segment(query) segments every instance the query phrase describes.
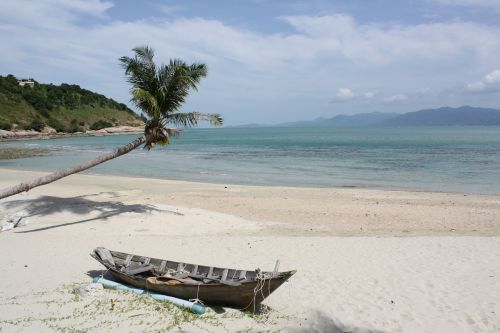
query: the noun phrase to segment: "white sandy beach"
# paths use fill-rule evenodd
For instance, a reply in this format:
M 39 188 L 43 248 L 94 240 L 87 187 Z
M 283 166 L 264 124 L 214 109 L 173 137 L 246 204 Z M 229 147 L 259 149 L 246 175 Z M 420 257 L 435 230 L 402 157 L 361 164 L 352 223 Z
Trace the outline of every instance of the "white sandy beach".
M 0 217 L 24 209 L 30 213 L 29 225 L 0 233 L 0 252 L 3 256 L 0 271 L 0 332 L 69 332 L 218 331 L 369 332 L 500 332 L 500 196 L 352 189 L 322 189 L 223 185 L 107 176 L 75 175 L 55 183 L 0 201 Z M 96 246 L 179 261 L 240 268 L 272 270 L 276 259 L 281 259 L 281 270 L 296 269 L 298 273 L 264 302 L 270 309 L 269 314 L 255 317 L 228 309 L 224 314 L 209 310 L 204 316 L 188 316 L 175 309 L 158 308 L 157 304 L 111 291 L 81 298 L 72 293 L 73 287 L 90 283 L 88 272 L 103 268 L 87 254 Z M 1 169 L 0 187 L 5 187 L 42 173 Z

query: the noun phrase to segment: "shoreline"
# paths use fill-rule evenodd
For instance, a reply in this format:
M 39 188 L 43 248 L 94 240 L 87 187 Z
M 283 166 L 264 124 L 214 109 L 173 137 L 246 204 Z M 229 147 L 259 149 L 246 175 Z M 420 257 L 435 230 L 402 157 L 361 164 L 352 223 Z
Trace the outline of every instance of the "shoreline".
M 348 185 L 332 186 L 294 185 L 272 184 L 257 184 L 241 183 L 221 182 L 199 181 L 180 179 L 163 178 L 131 175 L 118 175 L 94 172 L 86 170 L 79 174 L 84 175 L 103 177 L 116 177 L 123 178 L 142 179 L 146 181 L 162 181 L 183 182 L 187 183 L 212 185 L 231 186 L 239 186 L 263 188 L 306 189 L 315 190 L 313 189 L 348 190 L 357 190 L 397 192 L 425 193 L 434 194 L 439 194 L 462 195 L 467 196 L 471 195 L 480 196 L 496 196 L 500 197 L 500 193 L 490 193 L 467 191 L 443 191 L 420 189 L 405 187 L 393 187 L 375 186 L 371 187 L 367 186 Z M 15 172 L 40 173 L 48 174 L 55 171 L 36 170 L 30 169 L 14 169 L 0 166 L 0 171 L 2 170 Z M 35 158 L 37 155 L 33 155 Z
M 181 180 L 88 174 L 76 174 L 53 183 L 36 188 L 25 194 L 21 194 L 16 196 L 48 195 L 57 197 L 61 193 L 65 195 L 95 195 L 96 191 L 105 192 L 130 192 L 135 202 L 147 202 L 178 207 L 189 207 L 213 211 L 255 221 L 270 221 L 264 228 L 277 234 L 290 235 L 371 236 L 474 235 L 495 236 L 500 235 L 500 195 L 371 189 L 353 188 L 321 188 L 225 184 L 194 182 Z M 5 187 L 46 174 L 48 172 L 17 170 L 1 168 L 0 186 Z

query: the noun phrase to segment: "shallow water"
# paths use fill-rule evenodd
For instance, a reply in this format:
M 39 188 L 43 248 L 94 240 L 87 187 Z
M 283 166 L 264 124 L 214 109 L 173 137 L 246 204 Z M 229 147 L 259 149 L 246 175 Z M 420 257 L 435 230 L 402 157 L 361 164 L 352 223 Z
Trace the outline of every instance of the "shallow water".
M 92 173 L 135 176 L 221 183 L 328 187 L 336 186 L 486 193 L 500 194 L 500 126 L 488 127 L 428 127 L 408 128 L 404 127 L 350 128 L 257 128 L 253 129 L 233 128 L 187 130 L 170 145 L 149 151 L 138 149 L 124 156 L 96 167 L 87 172 Z M 50 149 L 54 155 L 11 160 L 0 160 L 0 167 L 33 170 L 53 170 L 85 161 L 134 139 L 137 135 L 121 135 L 101 137 L 78 137 L 44 140 L 17 141 L 0 143 L 1 147 L 25 147 Z

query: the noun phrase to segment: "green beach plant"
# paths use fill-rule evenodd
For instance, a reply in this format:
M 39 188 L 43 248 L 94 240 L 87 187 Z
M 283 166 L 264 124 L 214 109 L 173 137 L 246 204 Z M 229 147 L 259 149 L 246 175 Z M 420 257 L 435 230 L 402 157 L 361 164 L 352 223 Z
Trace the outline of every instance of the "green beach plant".
M 54 118 L 49 118 L 47 122 L 48 125 L 53 128 L 58 132 L 65 132 L 66 130 L 66 129 L 63 124 L 56 119 Z
M 40 132 L 45 126 L 44 122 L 40 119 L 39 118 L 35 118 L 29 125 L 25 126 L 25 129 L 28 130 L 32 129 L 33 130 Z
M 4 130 L 9 131 L 11 130 L 12 126 L 10 123 L 4 122 L 0 122 L 0 130 Z
M 98 130 L 106 128 L 114 126 L 113 125 L 113 124 L 107 121 L 103 120 L 99 120 L 95 122 L 90 126 L 90 130 Z
M 180 130 L 168 126 L 175 126 L 192 127 L 197 125 L 199 121 L 206 121 L 215 126 L 221 126 L 224 119 L 218 114 L 206 114 L 197 112 L 181 113 L 181 108 L 185 102 L 188 95 L 192 90 L 196 91 L 200 80 L 208 75 L 206 65 L 198 63 L 188 64 L 178 59 L 171 60 L 168 64 L 157 65 L 154 61 L 154 50 L 147 46 L 133 48 L 134 56 L 130 57 L 124 56 L 119 59 L 124 69 L 127 80 L 131 85 L 131 100 L 146 116 L 147 120 L 145 125 L 144 134 L 129 143 L 110 152 L 99 156 L 91 161 L 72 167 L 67 168 L 50 174 L 0 191 L 0 199 L 30 190 L 35 187 L 47 184 L 72 174 L 77 173 L 123 155 L 143 145 L 149 150 L 157 144 L 166 146 L 170 141 L 170 137 L 180 134 Z

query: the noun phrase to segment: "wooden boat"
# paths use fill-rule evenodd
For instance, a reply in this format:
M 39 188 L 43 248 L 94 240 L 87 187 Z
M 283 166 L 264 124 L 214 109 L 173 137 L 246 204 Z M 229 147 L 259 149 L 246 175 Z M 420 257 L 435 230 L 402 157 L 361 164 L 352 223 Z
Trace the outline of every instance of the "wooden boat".
M 164 259 L 159 259 L 108 250 L 102 247 L 97 247 L 90 255 L 105 266 L 112 277 L 116 280 L 135 287 L 187 300 L 191 299 L 200 300 L 203 304 L 226 306 L 244 310 L 256 311 L 263 300 L 292 276 L 297 271 L 278 272 L 279 260 L 273 272 L 265 272 L 258 269 L 253 271 L 213 267 L 177 262 Z

